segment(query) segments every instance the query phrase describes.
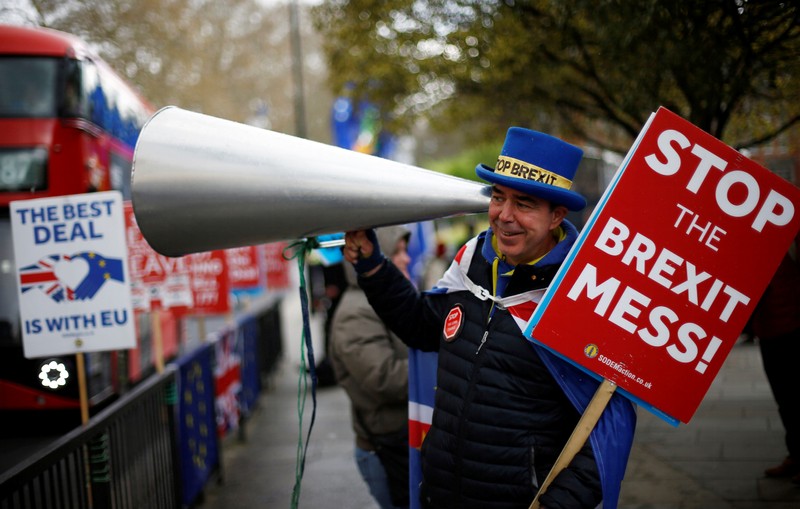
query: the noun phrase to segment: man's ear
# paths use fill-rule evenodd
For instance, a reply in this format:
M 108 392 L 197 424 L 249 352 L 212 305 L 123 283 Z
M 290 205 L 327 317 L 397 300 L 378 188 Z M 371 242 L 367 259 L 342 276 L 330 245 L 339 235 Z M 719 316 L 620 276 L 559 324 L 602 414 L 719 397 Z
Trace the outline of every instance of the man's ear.
M 559 227 L 562 222 L 568 213 L 568 209 L 564 206 L 560 205 L 556 205 L 553 210 L 553 218 L 550 226 L 550 230 L 554 230 L 555 228 Z

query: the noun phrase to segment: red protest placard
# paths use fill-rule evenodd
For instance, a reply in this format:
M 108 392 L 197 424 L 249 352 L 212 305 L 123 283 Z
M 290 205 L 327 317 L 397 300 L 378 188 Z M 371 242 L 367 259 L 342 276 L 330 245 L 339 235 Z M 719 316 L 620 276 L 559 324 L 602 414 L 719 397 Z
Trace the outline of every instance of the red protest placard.
M 247 246 L 243 247 L 226 249 L 226 261 L 231 289 L 247 289 L 257 287 L 266 288 L 266 277 L 265 272 L 261 268 L 261 253 L 258 246 Z
M 588 223 L 581 237 L 530 321 L 527 334 L 587 370 L 613 382 L 635 399 L 683 422 L 689 422 L 800 228 L 800 190 L 676 115 L 662 108 L 650 120 Z
M 166 257 L 154 251 L 144 238 L 137 224 L 131 203 L 126 201 L 123 207 L 131 273 L 132 292 L 135 309 L 146 311 L 153 309 L 169 309 L 186 312 L 193 304 L 189 267 L 185 257 L 177 258 Z
M 225 251 L 220 250 L 190 254 L 185 257 L 189 260 L 188 264 L 190 269 L 192 294 L 194 305 L 190 312 L 200 314 L 220 314 L 230 311 L 230 302 L 229 298 L 230 286 Z
M 139 229 L 130 202 L 124 202 L 126 233 L 131 271 L 132 291 L 135 309 L 145 311 L 152 309 L 168 309 L 179 314 L 194 313 L 203 314 L 226 313 L 231 309 L 228 295 L 230 287 L 226 253 L 222 250 L 200 253 L 179 257 L 167 257 L 156 252 L 149 245 Z
M 263 261 L 267 277 L 267 286 L 269 290 L 284 290 L 290 288 L 291 284 L 289 271 L 290 267 L 289 262 L 283 258 L 283 250 L 289 245 L 285 242 L 275 242 L 262 245 Z

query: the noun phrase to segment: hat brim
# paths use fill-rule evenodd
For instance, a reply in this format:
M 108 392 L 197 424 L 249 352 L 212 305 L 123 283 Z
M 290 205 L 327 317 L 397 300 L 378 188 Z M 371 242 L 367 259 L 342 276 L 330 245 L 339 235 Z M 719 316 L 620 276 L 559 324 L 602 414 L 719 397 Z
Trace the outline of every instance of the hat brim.
M 509 187 L 516 190 L 542 198 L 563 206 L 572 211 L 580 211 L 586 207 L 586 200 L 583 196 L 576 192 L 533 181 L 496 174 L 493 169 L 483 164 L 476 165 L 476 172 L 477 176 L 489 182 Z

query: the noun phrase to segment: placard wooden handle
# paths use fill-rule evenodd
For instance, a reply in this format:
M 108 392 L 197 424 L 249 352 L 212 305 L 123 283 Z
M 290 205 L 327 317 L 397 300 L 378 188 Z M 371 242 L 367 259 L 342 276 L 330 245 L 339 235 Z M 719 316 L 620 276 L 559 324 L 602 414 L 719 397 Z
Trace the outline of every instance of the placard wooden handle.
M 617 385 L 605 378 L 592 398 L 551 470 L 541 486 L 529 509 L 540 509 L 539 499 L 559 473 L 568 466 L 574 457 L 583 446 L 591 433 L 616 389 Z

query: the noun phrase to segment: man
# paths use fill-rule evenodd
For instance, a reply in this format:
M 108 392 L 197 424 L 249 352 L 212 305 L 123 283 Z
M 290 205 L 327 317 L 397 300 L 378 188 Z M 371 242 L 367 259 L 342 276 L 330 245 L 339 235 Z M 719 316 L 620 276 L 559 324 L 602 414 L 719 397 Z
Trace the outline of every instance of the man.
M 355 272 L 349 264 L 345 268 L 345 275 L 348 285 L 333 316 L 329 354 L 337 381 L 346 391 L 351 403 L 352 425 L 356 435 L 355 458 L 357 466 L 373 497 L 382 509 L 408 507 L 408 439 L 407 418 L 408 396 L 408 350 L 396 335 L 392 334 L 370 306 L 363 291 L 358 287 Z M 407 270 L 411 260 L 407 251 L 409 231 L 400 225 L 377 229 L 377 236 L 381 245 L 386 246 L 390 261 L 405 277 L 409 277 Z M 377 454 L 378 447 L 385 448 Z M 381 461 L 391 461 L 386 466 Z
M 438 351 L 437 387 L 431 428 L 423 443 L 421 504 L 431 508 L 527 508 L 562 450 L 598 382 L 524 337 L 520 331 L 577 238 L 577 230 L 565 217 L 569 210 L 579 211 L 586 206 L 585 198 L 569 189 L 583 151 L 556 138 L 524 128 L 510 128 L 495 169 L 478 164 L 477 175 L 493 184 L 488 216 L 491 228 L 472 239 L 460 250 L 450 268 L 434 290 L 421 296 L 383 256 L 371 231 L 347 232 L 344 255 L 360 275 L 359 282 L 376 312 L 407 345 L 426 351 Z M 615 507 L 631 443 L 635 417 L 632 405 L 615 395 L 590 439 L 538 500 L 546 508 L 595 508 L 602 499 L 606 508 Z
M 796 360 L 800 354 L 800 300 L 796 297 L 800 291 L 800 257 L 798 253 L 800 238 L 798 238 L 783 259 L 760 301 L 753 313 L 751 320 L 753 331 L 758 338 L 764 369 L 778 408 L 780 418 L 785 431 L 785 441 L 788 455 L 781 463 L 764 470 L 767 477 L 788 477 L 794 484 L 800 484 L 800 400 L 797 396 L 797 390 L 800 386 L 796 372 Z

